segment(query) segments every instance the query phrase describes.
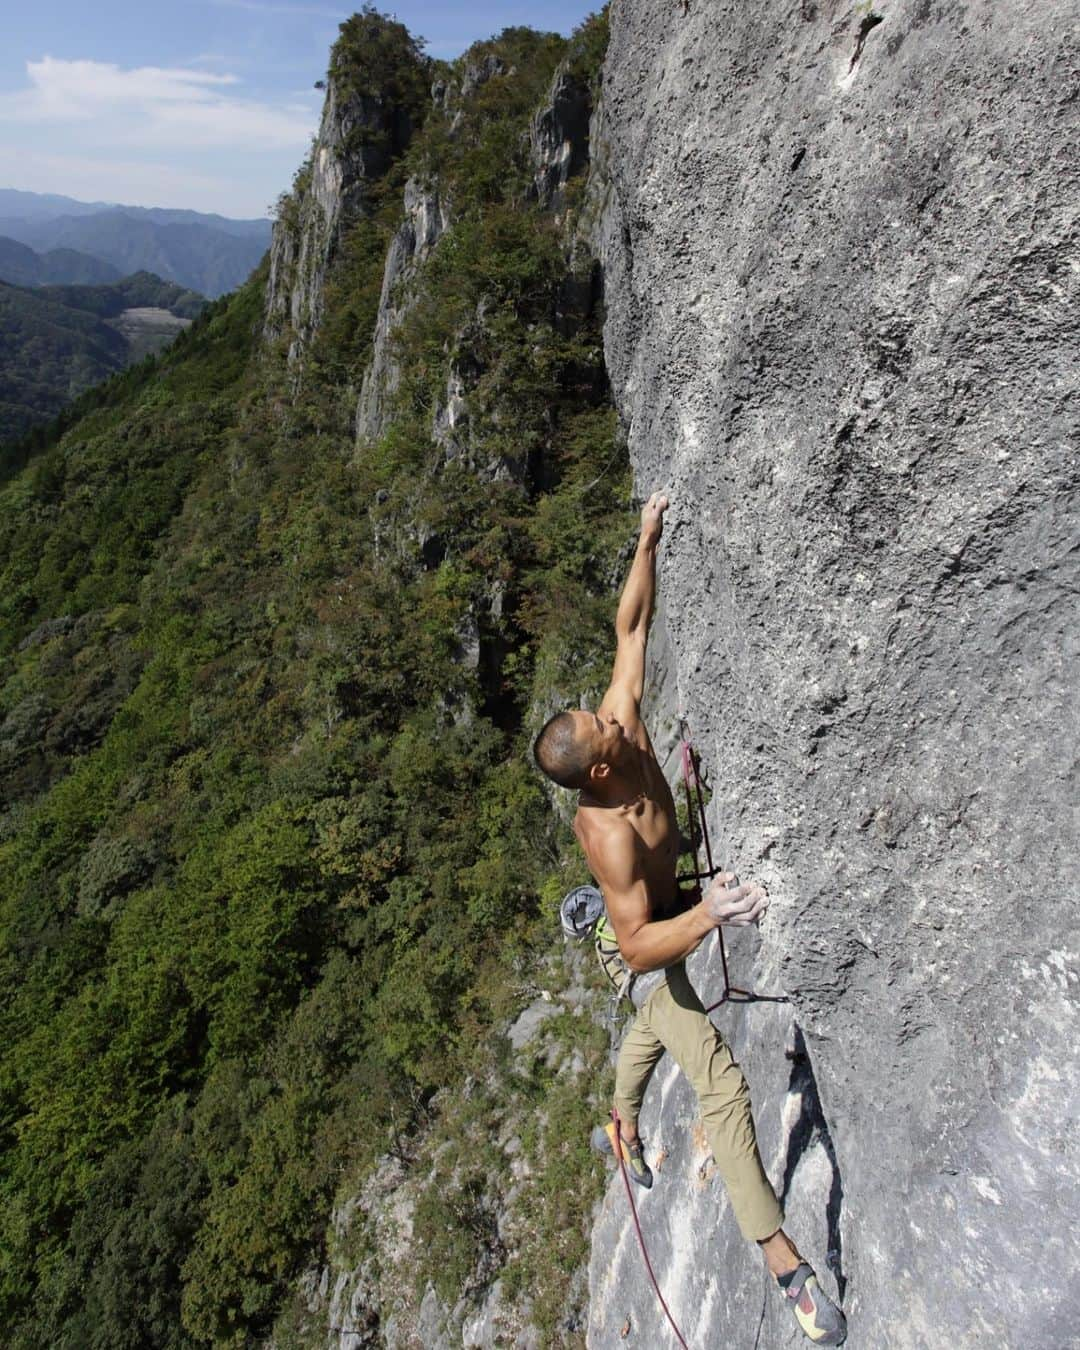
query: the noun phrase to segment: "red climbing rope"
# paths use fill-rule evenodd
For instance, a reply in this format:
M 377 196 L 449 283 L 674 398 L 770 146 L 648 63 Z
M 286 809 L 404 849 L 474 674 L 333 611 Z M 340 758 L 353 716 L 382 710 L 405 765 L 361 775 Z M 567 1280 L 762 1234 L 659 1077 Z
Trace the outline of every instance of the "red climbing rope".
M 617 1110 L 613 1108 L 611 1113 L 616 1128 L 616 1154 L 630 1206 L 641 1252 L 651 1282 L 661 1306 L 680 1345 L 685 1350 L 689 1348 L 678 1327 L 662 1294 L 648 1254 L 623 1156 L 621 1124 Z
M 711 880 L 720 869 L 714 866 L 706 818 L 704 796 L 700 773 L 700 760 L 690 740 L 688 724 L 680 717 L 682 768 L 694 869 L 693 873 L 679 877 L 679 881 L 691 880 L 700 888 L 701 882 Z M 616 1132 L 615 1151 L 631 1211 L 639 1245 L 647 1272 L 662 1309 L 681 1347 L 690 1350 L 670 1311 L 661 1291 L 649 1257 L 624 1159 L 620 1119 L 617 1110 L 613 1108 L 611 1113 Z M 724 979 L 724 992 L 720 999 L 704 1011 L 711 1012 L 733 997 L 741 1001 L 760 1001 L 787 1002 L 786 997 L 754 994 L 730 984 L 722 927 L 716 928 Z M 706 870 L 700 868 L 698 841 L 695 837 L 695 817 L 706 860 Z

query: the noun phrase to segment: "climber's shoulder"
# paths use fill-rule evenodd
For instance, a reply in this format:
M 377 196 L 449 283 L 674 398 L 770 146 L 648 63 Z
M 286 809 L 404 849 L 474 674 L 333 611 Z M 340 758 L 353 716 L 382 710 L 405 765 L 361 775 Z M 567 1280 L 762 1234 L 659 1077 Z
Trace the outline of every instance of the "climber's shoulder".
M 641 716 L 639 696 L 627 682 L 613 679 L 598 708 L 598 713 L 601 717 L 614 716 L 622 728 L 627 739 L 649 757 L 654 754 L 649 736 Z
M 593 874 L 601 885 L 619 888 L 630 884 L 642 875 L 647 846 L 641 832 L 641 813 L 650 803 L 639 801 L 620 809 L 588 804 L 587 800 L 579 804 L 573 827 Z

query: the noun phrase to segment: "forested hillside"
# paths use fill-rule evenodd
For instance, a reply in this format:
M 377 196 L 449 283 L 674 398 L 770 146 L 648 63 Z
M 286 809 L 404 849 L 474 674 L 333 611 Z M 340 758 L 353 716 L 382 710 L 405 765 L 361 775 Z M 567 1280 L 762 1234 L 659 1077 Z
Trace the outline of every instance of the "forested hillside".
M 575 1339 L 567 1292 L 587 1253 L 587 1220 L 598 1177 L 583 1147 L 589 1101 L 542 1062 L 508 1065 L 504 1028 L 536 990 L 559 895 L 576 874 L 525 751 L 538 711 L 603 680 L 621 547 L 632 537 L 628 471 L 604 372 L 593 261 L 575 228 L 586 207 L 580 178 L 566 182 L 555 207 L 537 188 L 530 128 L 560 66 L 585 91 L 596 82 L 607 28 L 594 18 L 572 40 L 511 28 L 450 66 L 429 61 L 401 26 L 367 11 L 344 24 L 330 61 L 328 98 L 382 112 L 345 133 L 339 153 L 366 166 L 343 202 L 310 324 L 267 309 L 267 270 L 208 308 L 170 349 L 86 397 L 76 422 L 9 466 L 0 492 L 2 1169 L 0 1320 L 11 1348 L 236 1345 L 318 1343 L 297 1281 L 340 1246 L 328 1219 L 390 1154 L 416 1187 L 413 1302 L 435 1287 L 449 1304 L 503 1274 L 508 1288 L 529 1291 L 547 1345 Z M 383 267 L 418 185 L 439 195 L 441 231 L 396 290 L 390 326 Z M 515 1191 L 529 1216 L 515 1245 L 495 1235 L 509 1164 L 485 1145 L 513 1109 L 531 1167 Z M 311 162 L 281 204 L 277 255 L 304 260 Z M 357 405 L 380 323 L 385 363 L 375 434 L 355 436 Z M 580 1041 L 591 1070 L 607 1043 Z
M 128 307 L 155 307 L 164 309 L 176 316 L 191 319 L 201 313 L 207 302 L 203 296 L 147 272 L 138 272 L 113 283 L 92 285 L 74 284 L 55 284 L 42 287 L 40 293 L 45 298 L 108 318 L 118 317 Z
M 128 359 L 128 344 L 117 330 L 92 313 L 67 307 L 35 290 L 0 283 L 0 445 L 17 440 L 36 424 L 46 420 L 78 395 L 123 367 Z
M 56 284 L 31 288 L 0 283 L 0 457 L 21 462 L 32 447 L 49 437 L 40 431 L 42 424 L 115 372 L 168 344 L 208 303 L 202 296 L 142 271 L 120 281 L 94 285 Z M 32 439 L 25 447 L 15 443 L 28 435 Z

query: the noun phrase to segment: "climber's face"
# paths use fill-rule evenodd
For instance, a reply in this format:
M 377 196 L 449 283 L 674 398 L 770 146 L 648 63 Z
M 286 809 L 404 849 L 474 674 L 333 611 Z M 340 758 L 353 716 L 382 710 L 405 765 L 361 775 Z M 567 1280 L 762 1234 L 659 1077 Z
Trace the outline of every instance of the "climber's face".
M 605 777 L 613 769 L 617 769 L 625 762 L 627 754 L 633 747 L 622 726 L 613 714 L 579 710 L 573 714 L 577 724 L 576 735 L 580 743 L 588 748 L 593 776 Z

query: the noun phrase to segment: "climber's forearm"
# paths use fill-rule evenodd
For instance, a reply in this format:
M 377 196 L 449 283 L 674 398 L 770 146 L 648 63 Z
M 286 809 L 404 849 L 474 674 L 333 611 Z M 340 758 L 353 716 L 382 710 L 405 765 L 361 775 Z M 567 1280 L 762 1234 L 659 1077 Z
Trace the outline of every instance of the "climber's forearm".
M 646 639 L 655 604 L 657 543 L 659 539 L 658 532 L 643 527 L 637 546 L 633 562 L 622 592 L 615 621 L 616 638 L 621 641 L 631 638 Z
M 642 508 L 641 528 L 633 562 L 621 596 L 616 618 L 616 636 L 620 642 L 632 637 L 645 641 L 653 613 L 656 583 L 655 579 L 657 549 L 663 530 L 663 516 L 668 507 L 668 499 L 663 494 L 654 492 Z
M 657 921 L 644 920 L 641 915 L 652 912 L 652 906 L 641 896 L 647 896 L 644 880 L 624 897 L 614 896 L 607 902 L 623 958 L 633 971 L 641 973 L 662 968 L 691 954 L 710 931 L 722 925 L 743 926 L 756 923 L 768 908 L 769 898 L 766 889 L 758 883 L 741 884 L 734 873 L 724 872 L 714 878 L 700 901 L 676 917 Z
M 716 925 L 716 921 L 708 915 L 703 904 L 699 903 L 675 918 L 644 923 L 634 931 L 619 938 L 620 951 L 627 964 L 635 973 L 643 973 L 663 968 L 689 956 Z

